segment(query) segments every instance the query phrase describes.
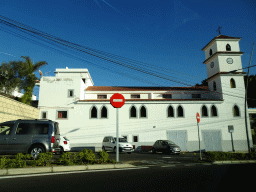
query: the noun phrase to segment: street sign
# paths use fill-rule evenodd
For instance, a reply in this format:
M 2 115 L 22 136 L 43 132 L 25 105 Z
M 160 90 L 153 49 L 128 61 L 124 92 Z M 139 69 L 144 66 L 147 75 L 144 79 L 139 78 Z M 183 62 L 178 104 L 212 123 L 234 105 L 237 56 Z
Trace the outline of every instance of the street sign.
M 199 113 L 197 113 L 196 117 L 197 119 L 198 124 L 200 121 L 200 117 Z
M 112 106 L 116 108 L 120 108 L 124 105 L 125 101 L 125 99 L 123 95 L 118 93 L 116 93 L 112 95 L 110 99 L 110 102 Z
M 199 145 L 200 156 L 200 160 L 202 160 L 201 152 L 200 143 L 200 133 L 199 128 L 200 116 L 198 112 L 196 115 L 198 129 L 198 133 Z
M 124 105 L 125 101 L 125 99 L 123 95 L 118 93 L 116 93 L 112 95 L 110 99 L 110 102 L 113 107 L 116 108 L 116 161 L 119 162 L 119 129 L 118 108 L 120 108 Z

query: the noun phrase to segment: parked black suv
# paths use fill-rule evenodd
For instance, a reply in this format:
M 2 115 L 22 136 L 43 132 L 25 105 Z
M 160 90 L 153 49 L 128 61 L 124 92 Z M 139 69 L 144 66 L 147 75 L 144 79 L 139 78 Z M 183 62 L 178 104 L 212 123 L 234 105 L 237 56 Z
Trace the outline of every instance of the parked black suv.
M 56 122 L 49 120 L 23 120 L 19 119 L 19 120 L 8 121 L 6 122 L 0 123 L 0 153 L 8 154 L 25 153 L 30 153 L 33 158 L 37 158 L 40 152 L 49 152 L 60 153 L 59 141 L 60 143 L 60 135 L 59 126 L 58 122 Z

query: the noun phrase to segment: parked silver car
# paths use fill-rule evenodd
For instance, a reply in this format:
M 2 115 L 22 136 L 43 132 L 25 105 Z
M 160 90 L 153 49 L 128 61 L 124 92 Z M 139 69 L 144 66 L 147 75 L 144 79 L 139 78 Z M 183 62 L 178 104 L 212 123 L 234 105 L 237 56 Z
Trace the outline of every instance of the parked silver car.
M 102 150 L 107 151 L 111 151 L 116 152 L 116 137 L 111 136 L 107 136 L 105 137 L 104 138 L 102 144 Z M 119 140 L 119 152 L 127 152 L 129 154 L 134 151 L 133 146 L 129 143 L 127 141 L 124 137 L 120 137 Z
M 58 122 L 56 122 L 49 120 L 24 120 L 18 119 L 20 120 L 8 121 L 0 124 L 0 153 L 8 154 L 25 153 L 30 153 L 33 158 L 38 158 L 39 153 L 46 152 L 52 152 L 56 153 L 60 152 L 59 141 L 60 143 L 60 135 L 59 126 Z

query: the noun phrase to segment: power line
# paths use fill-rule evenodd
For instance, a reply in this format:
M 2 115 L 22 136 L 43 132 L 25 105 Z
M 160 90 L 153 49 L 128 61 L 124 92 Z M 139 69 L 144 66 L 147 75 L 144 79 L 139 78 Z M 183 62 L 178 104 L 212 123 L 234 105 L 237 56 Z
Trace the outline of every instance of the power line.
M 90 55 L 111 63 L 137 71 L 144 73 L 144 74 L 154 76 L 163 80 L 171 81 L 186 85 L 193 86 L 192 84 L 189 84 L 171 79 L 170 78 L 166 78 L 167 75 L 160 73 L 154 73 L 148 70 L 148 71 L 144 69 L 138 67 L 132 63 L 129 62 L 135 60 L 132 60 L 115 55 L 90 48 L 78 45 L 61 39 L 42 32 L 27 26 L 19 23 L 15 21 L 14 22 L 23 26 L 30 28 L 28 29 L 18 26 L 9 22 L 3 21 L 5 20 L 0 19 L 0 23 L 1 22 L 8 26 L 16 29 L 26 34 L 31 35 L 36 38 L 38 39 L 38 38 L 37 34 L 44 41 L 46 40 L 48 44 L 49 43 L 48 41 L 52 42 L 52 41 L 58 45 L 54 45 L 60 47 L 58 44 L 60 44 L 69 48 L 74 49 L 78 51 L 83 52 Z M 240 98 L 245 98 L 243 97 L 238 97 L 240 96 L 224 93 L 221 94 L 223 94 Z M 215 91 L 211 91 L 209 90 L 208 92 L 220 93 L 221 92 Z M 128 60 L 128 64 L 123 62 L 124 60 Z M 107 68 L 100 66 L 100 68 L 104 68 L 108 70 Z M 121 58 L 121 61 L 117 60 L 117 59 Z M 126 76 L 128 76 L 123 73 L 122 75 Z M 108 56 L 112 56 L 110 58 L 106 57 Z M 0 17 L 4 18 L 6 17 L 1 16 Z M 83 49 L 79 49 L 81 48 L 85 48 L 85 50 Z M 8 19 L 8 20 L 13 21 L 13 20 Z

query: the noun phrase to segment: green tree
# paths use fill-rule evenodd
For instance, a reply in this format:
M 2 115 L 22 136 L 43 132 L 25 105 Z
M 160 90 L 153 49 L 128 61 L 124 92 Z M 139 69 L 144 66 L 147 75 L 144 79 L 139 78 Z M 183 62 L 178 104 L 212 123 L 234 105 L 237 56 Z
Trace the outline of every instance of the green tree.
M 201 80 L 201 84 L 197 84 L 194 86 L 208 86 L 208 83 L 205 78 L 202 82 Z
M 0 92 L 5 93 L 3 94 L 9 95 L 17 88 L 19 87 L 21 81 L 16 74 L 16 73 L 13 69 L 14 62 L 12 61 L 11 61 L 8 63 L 5 62 L 1 64 L 0 69 Z
M 36 71 L 42 66 L 47 64 L 47 62 L 45 61 L 40 61 L 34 64 L 32 62 L 29 56 L 21 56 L 21 58 L 25 59 L 25 61 L 19 62 L 18 66 L 19 70 L 18 69 L 19 78 L 22 80 L 20 85 L 20 89 L 24 90 L 24 95 L 22 96 L 20 101 L 23 103 L 30 104 L 31 102 L 32 92 L 35 85 L 35 80 L 38 80 L 34 73 Z
M 20 61 L 11 61 L 8 63 L 3 63 L 0 67 L 0 73 L 1 75 L 1 71 L 5 71 L 7 70 L 7 75 L 3 72 L 2 79 L 4 80 L 2 84 L 2 89 L 0 90 L 6 90 L 18 88 L 20 92 L 22 90 L 24 91 L 24 95 L 19 100 L 23 103 L 30 104 L 31 102 L 32 92 L 35 85 L 35 80 L 38 80 L 34 73 L 36 71 L 42 66 L 47 64 L 47 62 L 45 61 L 40 61 L 34 64 L 32 62 L 29 56 L 22 56 L 20 57 L 24 60 Z M 9 87 L 10 81 L 8 84 L 8 79 L 14 79 L 12 84 Z M 10 90 L 9 93 L 11 92 Z

